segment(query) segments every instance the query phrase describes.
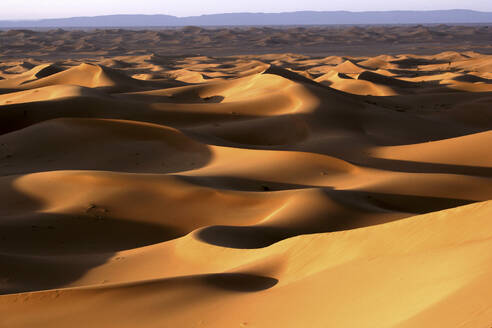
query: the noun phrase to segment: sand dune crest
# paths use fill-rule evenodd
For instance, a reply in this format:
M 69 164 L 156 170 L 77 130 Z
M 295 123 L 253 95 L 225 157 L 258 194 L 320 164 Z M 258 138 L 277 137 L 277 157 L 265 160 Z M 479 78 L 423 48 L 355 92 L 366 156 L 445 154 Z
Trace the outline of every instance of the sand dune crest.
M 491 120 L 491 56 L 469 51 L 448 51 L 433 55 L 393 54 L 375 56 L 308 56 L 295 53 L 227 56 L 193 55 L 161 54 L 133 50 L 135 34 L 146 39 L 152 49 L 171 42 L 176 34 L 201 46 L 215 41 L 209 29 L 190 27 L 173 31 L 93 31 L 72 45 L 64 41 L 54 48 L 92 53 L 80 59 L 43 61 L 34 58 L 1 62 L 0 69 L 0 262 L 0 326 L 10 327 L 234 327 L 480 327 L 492 323 L 490 287 L 492 191 Z M 251 44 L 276 46 L 280 40 L 293 40 L 303 29 L 251 28 Z M 394 27 L 409 40 L 448 33 L 448 27 Z M 215 32 L 232 44 L 244 36 L 242 29 Z M 338 32 L 357 41 L 364 28 L 343 28 Z M 71 38 L 74 31 L 51 31 L 45 37 Z M 105 34 L 109 45 L 95 44 L 91 35 Z M 0 33 L 7 38 L 25 38 L 25 32 Z M 383 33 L 375 27 L 369 37 Z M 484 32 L 479 26 L 466 31 Z

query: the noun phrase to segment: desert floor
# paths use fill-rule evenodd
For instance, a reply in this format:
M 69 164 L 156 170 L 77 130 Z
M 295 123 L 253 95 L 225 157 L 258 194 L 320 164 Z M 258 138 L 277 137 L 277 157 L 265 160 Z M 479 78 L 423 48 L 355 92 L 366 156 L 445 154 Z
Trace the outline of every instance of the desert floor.
M 0 296 L 0 327 L 16 328 L 49 327 L 348 327 L 488 327 L 492 326 L 492 118 L 492 57 L 485 46 L 472 44 L 468 50 L 437 52 L 430 55 L 302 55 L 292 53 L 200 56 L 151 52 L 123 55 L 78 52 L 69 47 L 56 51 L 36 37 L 28 55 L 24 38 L 30 34 L 71 33 L 75 43 L 75 33 L 105 33 L 77 31 L 7 31 L 20 41 L 19 48 L 2 48 L 0 60 Z M 186 28 L 185 33 L 203 33 L 195 28 Z M 101 48 L 112 45 L 101 38 Z

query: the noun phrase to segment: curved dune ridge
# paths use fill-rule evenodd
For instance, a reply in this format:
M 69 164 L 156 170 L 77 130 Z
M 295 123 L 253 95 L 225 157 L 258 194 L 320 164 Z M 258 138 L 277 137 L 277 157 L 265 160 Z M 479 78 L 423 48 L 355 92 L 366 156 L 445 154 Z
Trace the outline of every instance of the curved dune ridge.
M 314 57 L 292 54 L 255 55 L 224 57 L 165 57 L 158 54 L 44 62 L 32 59 L 3 62 L 0 68 L 0 321 L 1 327 L 336 327 L 485 327 L 492 322 L 490 283 L 492 252 L 492 136 L 492 56 L 469 52 L 448 52 L 428 56 L 406 54 L 371 57 Z

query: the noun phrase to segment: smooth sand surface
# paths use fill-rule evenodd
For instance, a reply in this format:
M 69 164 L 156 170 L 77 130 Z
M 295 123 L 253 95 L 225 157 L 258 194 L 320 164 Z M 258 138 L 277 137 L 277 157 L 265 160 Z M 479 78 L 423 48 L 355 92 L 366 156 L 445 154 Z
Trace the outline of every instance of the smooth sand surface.
M 290 54 L 245 55 L 223 57 L 142 55 L 56 60 L 50 61 L 34 57 L 1 61 L 0 72 L 0 327 L 228 327 L 489 327 L 492 322 L 492 86 L 492 56 L 473 52 L 445 52 L 433 55 L 313 56 Z

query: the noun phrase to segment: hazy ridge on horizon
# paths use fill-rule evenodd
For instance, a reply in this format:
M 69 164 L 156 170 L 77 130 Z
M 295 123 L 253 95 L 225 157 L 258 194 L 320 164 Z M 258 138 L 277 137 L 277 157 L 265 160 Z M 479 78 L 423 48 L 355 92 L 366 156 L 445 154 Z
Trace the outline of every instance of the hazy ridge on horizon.
M 352 25 L 389 24 L 431 24 L 450 23 L 475 24 L 492 22 L 492 12 L 484 12 L 469 10 L 457 10 L 410 11 L 406 10 L 398 11 L 368 11 L 362 12 L 340 11 L 304 11 L 277 13 L 230 13 L 183 17 L 162 14 L 150 15 L 115 15 L 93 16 L 32 20 L 0 20 L 0 28 L 57 27 L 140 27 L 147 26 L 162 27 L 185 26 L 191 25 L 200 26 L 237 26 L 260 25 L 339 25 L 348 24 Z

